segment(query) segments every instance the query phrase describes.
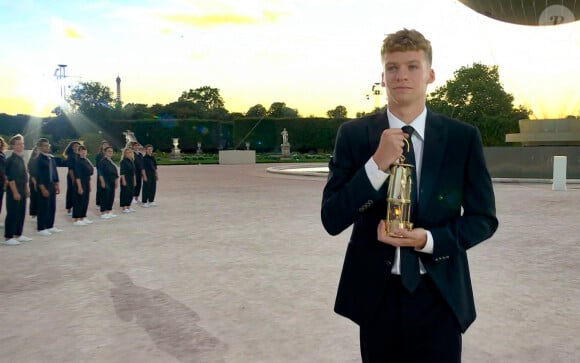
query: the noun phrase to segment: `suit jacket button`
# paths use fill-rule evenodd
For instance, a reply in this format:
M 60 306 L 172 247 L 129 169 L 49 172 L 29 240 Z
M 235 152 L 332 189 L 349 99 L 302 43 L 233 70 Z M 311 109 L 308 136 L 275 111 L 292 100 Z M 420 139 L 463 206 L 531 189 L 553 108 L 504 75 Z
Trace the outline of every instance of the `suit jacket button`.
M 390 266 L 388 267 L 392 266 L 392 262 L 390 260 L 386 260 L 385 262 L 387 266 Z

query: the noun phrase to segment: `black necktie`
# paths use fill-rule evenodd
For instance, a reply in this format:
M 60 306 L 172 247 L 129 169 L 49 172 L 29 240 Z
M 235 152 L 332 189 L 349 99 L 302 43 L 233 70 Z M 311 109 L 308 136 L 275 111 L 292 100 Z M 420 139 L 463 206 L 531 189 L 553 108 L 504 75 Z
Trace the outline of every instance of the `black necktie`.
M 413 292 L 417 287 L 420 281 L 419 266 L 418 256 L 412 247 L 400 247 L 400 264 L 401 280 L 403 285 L 409 292 Z M 413 165 L 412 172 L 411 208 L 411 222 L 414 222 L 414 218 L 416 215 L 417 203 L 417 182 L 415 163 L 415 154 L 411 137 L 414 131 L 413 127 L 409 126 L 404 126 L 402 130 L 409 135 L 407 140 L 409 144 L 408 147 L 409 150 L 405 147 L 403 154 L 405 158 L 404 164 L 408 164 Z

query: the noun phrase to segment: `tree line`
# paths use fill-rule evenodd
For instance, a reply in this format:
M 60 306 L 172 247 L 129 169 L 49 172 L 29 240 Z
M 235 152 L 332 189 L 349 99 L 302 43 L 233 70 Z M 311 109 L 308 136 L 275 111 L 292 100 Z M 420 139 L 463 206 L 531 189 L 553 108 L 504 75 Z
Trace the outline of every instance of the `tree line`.
M 260 104 L 253 105 L 244 113 L 228 111 L 218 88 L 205 85 L 194 89 L 184 90 L 176 101 L 163 105 L 158 103 L 151 105 L 136 103 L 121 104 L 115 101 L 111 89 L 97 81 L 81 82 L 70 91 L 65 109 L 55 108 L 53 117 L 43 121 L 43 133 L 58 138 L 72 136 L 79 137 L 97 130 L 110 130 L 113 124 L 122 121 L 132 121 L 163 120 L 169 122 L 177 120 L 192 120 L 226 122 L 247 119 L 299 119 L 304 121 L 321 118 L 301 117 L 297 109 L 289 107 L 283 102 L 274 102 L 267 108 Z M 518 120 L 528 118 L 532 112 L 522 105 L 514 106 L 514 97 L 505 91 L 500 81 L 498 67 L 475 63 L 473 65 L 462 67 L 454 73 L 454 77 L 428 95 L 427 103 L 429 108 L 436 112 L 471 123 L 479 128 L 486 146 L 504 145 L 505 133 L 518 132 Z M 326 116 L 330 119 L 339 121 L 337 125 L 347 120 L 348 110 L 341 104 L 326 112 Z M 0 126 L 0 134 L 8 134 L 16 128 L 1 121 Z M 300 122 L 305 127 L 309 127 L 308 122 Z M 358 112 L 357 117 L 368 113 Z M 8 116 L 0 114 L 0 120 Z

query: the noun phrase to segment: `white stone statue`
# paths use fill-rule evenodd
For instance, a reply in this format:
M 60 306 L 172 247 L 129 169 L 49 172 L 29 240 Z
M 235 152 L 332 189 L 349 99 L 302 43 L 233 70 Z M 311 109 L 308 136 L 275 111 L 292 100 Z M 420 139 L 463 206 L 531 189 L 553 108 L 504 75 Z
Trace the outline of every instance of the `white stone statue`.
M 140 145 L 133 132 L 129 130 L 127 130 L 123 132 L 123 135 L 125 136 L 126 142 L 126 146 L 124 147 L 131 147 L 131 143 L 133 142 L 137 142 Z
M 281 133 L 283 141 L 282 145 L 283 144 L 288 144 L 288 133 L 286 129 L 284 128 L 282 132 Z

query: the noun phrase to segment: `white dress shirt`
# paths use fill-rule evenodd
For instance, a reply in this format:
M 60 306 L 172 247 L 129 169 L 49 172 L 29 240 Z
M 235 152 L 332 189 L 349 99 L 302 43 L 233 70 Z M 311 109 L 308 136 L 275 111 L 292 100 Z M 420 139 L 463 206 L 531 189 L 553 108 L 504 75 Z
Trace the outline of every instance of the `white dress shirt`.
M 410 123 L 406 124 L 395 116 L 387 109 L 388 120 L 390 128 L 401 128 L 408 125 L 413 127 L 415 131 L 411 137 L 415 155 L 415 159 L 417 179 L 417 202 L 419 199 L 419 193 L 421 169 L 423 156 L 423 148 L 425 137 L 425 129 L 427 110 L 425 107 L 422 113 Z M 365 165 L 365 171 L 373 187 L 378 191 L 388 178 L 389 173 L 381 171 L 371 156 Z M 424 253 L 432 254 L 434 243 L 432 235 L 430 231 L 426 231 L 427 237 L 427 242 L 423 249 L 415 249 L 418 251 Z M 400 276 L 400 248 L 397 247 L 393 267 L 391 272 Z M 420 259 L 419 261 L 420 273 L 425 275 L 426 271 Z

